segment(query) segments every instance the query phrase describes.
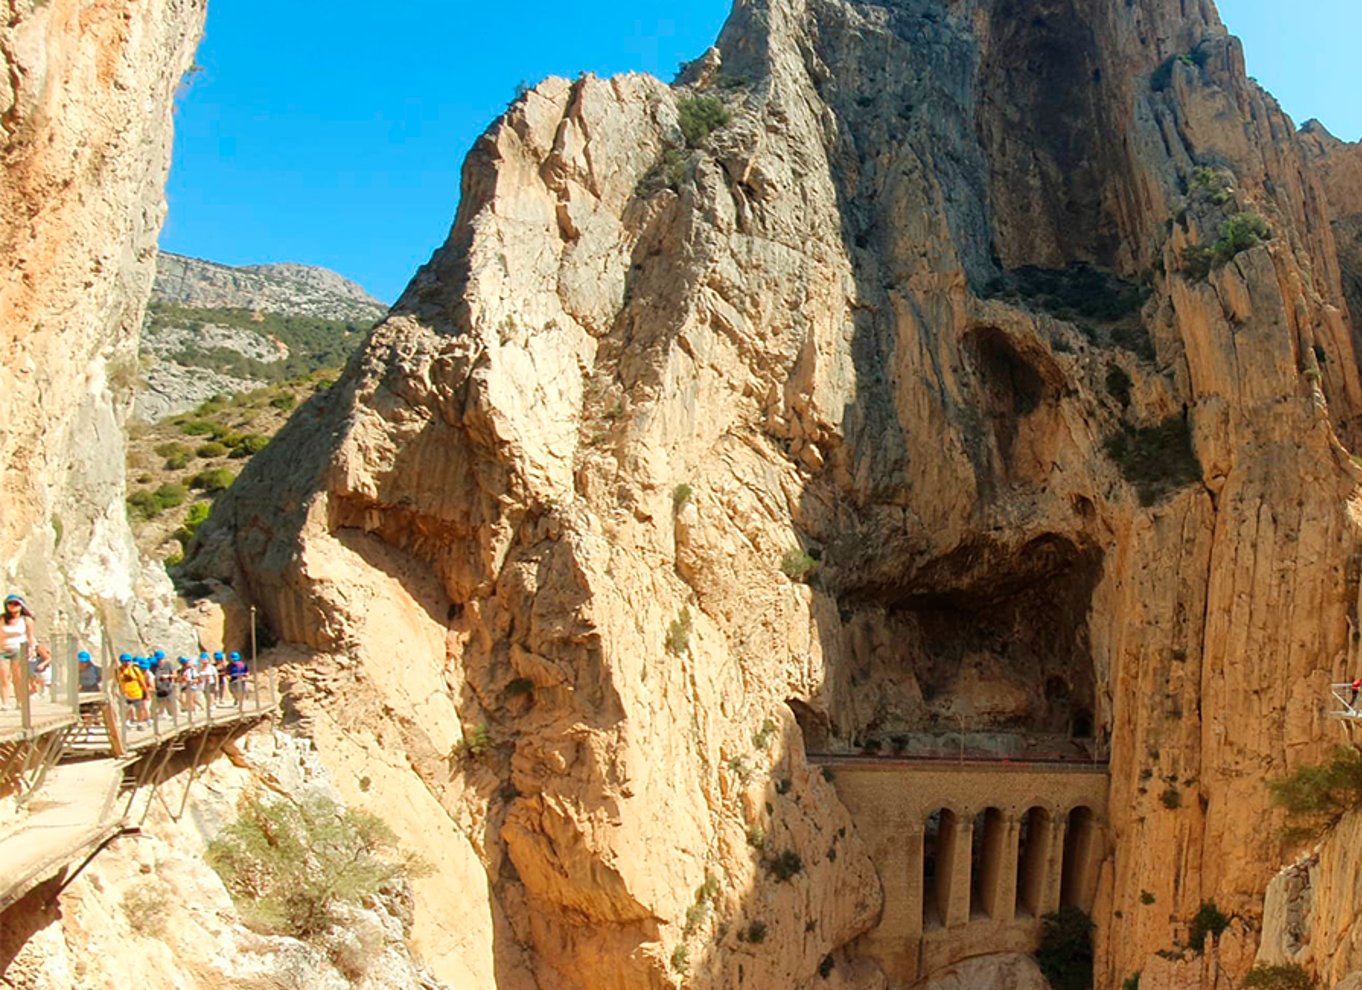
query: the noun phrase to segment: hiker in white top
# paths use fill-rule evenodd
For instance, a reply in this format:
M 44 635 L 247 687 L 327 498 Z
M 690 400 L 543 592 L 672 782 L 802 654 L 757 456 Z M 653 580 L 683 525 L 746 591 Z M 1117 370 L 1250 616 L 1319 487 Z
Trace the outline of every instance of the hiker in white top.
M 191 718 L 198 707 L 202 694 L 202 684 L 198 668 L 186 658 L 181 657 L 179 661 L 180 669 L 180 680 L 182 687 L 182 695 L 188 712 Z
M 16 594 L 10 594 L 5 598 L 3 619 L 0 623 L 0 709 L 16 708 L 24 674 L 24 665 L 34 657 L 37 640 L 33 617 L 22 597 Z
M 219 693 L 218 672 L 216 667 L 206 654 L 201 653 L 199 675 L 203 688 L 205 707 L 210 712 Z

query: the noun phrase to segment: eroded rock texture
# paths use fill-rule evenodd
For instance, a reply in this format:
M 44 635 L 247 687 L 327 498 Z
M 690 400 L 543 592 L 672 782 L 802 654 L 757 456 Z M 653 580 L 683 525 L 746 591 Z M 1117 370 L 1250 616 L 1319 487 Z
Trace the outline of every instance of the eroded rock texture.
M 137 374 L 137 335 L 154 271 L 155 245 L 165 213 L 164 186 L 170 161 L 173 99 L 202 29 L 205 0 L 151 0 L 134 4 L 104 0 L 13 0 L 0 27 L 0 306 L 4 314 L 0 371 L 0 483 L 3 487 L 0 539 L 5 584 L 24 592 L 37 610 L 42 637 L 71 634 L 94 646 L 108 633 L 124 643 L 138 636 L 171 644 L 170 585 L 159 565 L 143 572 L 126 519 L 123 427 Z
M 296 702 L 350 800 L 387 814 L 440 869 L 418 887 L 417 940 L 435 969 L 456 985 L 563 988 L 787 987 L 884 985 L 851 941 L 877 923 L 879 884 L 852 822 L 804 751 L 963 725 L 996 739 L 1084 738 L 1111 756 L 1112 818 L 1097 907 L 1100 987 L 1145 968 L 1146 989 L 1240 975 L 1254 954 L 1227 948 L 1220 968 L 1168 958 L 1203 899 L 1252 922 L 1280 856 L 1263 779 L 1323 751 L 1325 686 L 1342 671 L 1357 594 L 1357 474 L 1342 443 L 1356 439 L 1362 396 L 1330 205 L 1286 116 L 1245 76 L 1241 52 L 1207 2 L 740 0 L 716 47 L 672 88 L 648 78 L 548 80 L 517 103 L 470 154 L 455 229 L 330 395 L 306 408 L 239 480 L 209 527 L 196 563 L 260 605 L 277 636 L 318 653 L 297 675 Z M 680 124 L 701 94 L 722 101 L 732 120 L 688 148 Z M 1231 237 L 1248 213 L 1265 217 L 1268 236 Z M 449 925 L 451 886 L 466 920 Z

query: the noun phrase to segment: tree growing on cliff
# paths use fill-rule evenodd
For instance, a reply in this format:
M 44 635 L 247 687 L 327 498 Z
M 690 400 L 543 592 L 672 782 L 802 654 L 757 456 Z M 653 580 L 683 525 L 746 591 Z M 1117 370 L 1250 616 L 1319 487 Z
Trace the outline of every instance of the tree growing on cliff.
M 1362 750 L 1355 746 L 1339 746 L 1324 764 L 1298 767 L 1292 774 L 1269 783 L 1273 802 L 1286 811 L 1288 825 L 1283 831 L 1283 840 L 1290 842 L 1312 840 L 1320 837 L 1334 827 L 1347 812 L 1362 807 Z
M 1072 905 L 1043 917 L 1041 945 L 1035 954 L 1036 961 L 1053 990 L 1091 990 L 1093 983 L 1093 954 L 1092 939 L 1093 923 L 1086 913 Z
M 255 795 L 245 802 L 238 817 L 208 847 L 207 860 L 221 877 L 247 925 L 261 932 L 307 938 L 323 935 L 334 923 L 337 904 L 359 904 L 418 865 L 395 858 L 397 837 L 378 817 L 343 808 L 325 795 L 312 794 L 297 801 L 282 799 L 267 801 Z

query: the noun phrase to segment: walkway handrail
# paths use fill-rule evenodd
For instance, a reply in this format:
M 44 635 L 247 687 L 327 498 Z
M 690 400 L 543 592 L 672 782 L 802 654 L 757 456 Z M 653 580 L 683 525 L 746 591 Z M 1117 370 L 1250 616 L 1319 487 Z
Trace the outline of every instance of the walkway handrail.
M 32 662 L 26 655 L 16 662 L 18 677 L 13 679 L 11 684 L 23 739 L 32 739 L 49 731 L 56 726 L 70 723 L 78 719 L 79 705 L 76 695 L 78 684 L 77 640 L 73 636 L 59 635 L 44 640 L 42 645 L 50 652 L 46 676 L 35 679 L 38 656 L 36 648 Z M 4 664 L 12 661 L 0 660 Z
M 1328 713 L 1332 716 L 1343 718 L 1355 718 L 1362 719 L 1362 710 L 1357 705 L 1355 697 L 1362 698 L 1362 694 L 1356 696 L 1351 682 L 1330 685 L 1333 697 L 1342 709 Z

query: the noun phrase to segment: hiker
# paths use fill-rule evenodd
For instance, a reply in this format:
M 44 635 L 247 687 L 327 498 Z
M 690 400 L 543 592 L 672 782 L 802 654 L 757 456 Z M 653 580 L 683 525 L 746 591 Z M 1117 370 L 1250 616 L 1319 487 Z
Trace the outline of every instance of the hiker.
M 228 668 L 229 686 L 233 702 L 238 706 L 244 704 L 246 685 L 249 674 L 249 669 L 247 665 L 242 659 L 239 652 L 231 652 Z
M 32 614 L 22 597 L 16 594 L 9 594 L 4 601 L 4 614 L 0 626 L 0 710 L 17 707 L 24 674 L 24 663 L 33 659 L 37 638 Z
M 201 658 L 198 674 L 202 688 L 205 707 L 205 711 L 210 712 L 215 702 L 221 695 L 218 670 L 205 652 Z
M 98 692 L 102 682 L 102 672 L 99 666 L 93 663 L 92 655 L 88 651 L 80 650 L 77 656 L 79 664 L 78 677 L 79 691 L 83 693 Z
M 186 657 L 180 657 L 179 662 L 179 679 L 181 694 L 191 718 L 198 707 L 202 692 L 202 684 L 199 669 Z
M 34 649 L 35 657 L 30 662 L 29 691 L 31 696 L 37 696 L 51 688 L 53 677 L 53 672 L 51 662 L 51 652 L 45 644 L 37 644 Z
M 143 723 L 145 719 L 146 695 L 145 682 L 135 658 L 128 653 L 120 654 L 117 680 L 121 695 L 125 704 L 124 728 L 130 728 Z
M 158 709 L 169 714 L 174 718 L 178 717 L 178 700 L 176 696 L 177 671 L 161 651 L 157 651 L 159 657 L 153 656 L 155 691 Z

